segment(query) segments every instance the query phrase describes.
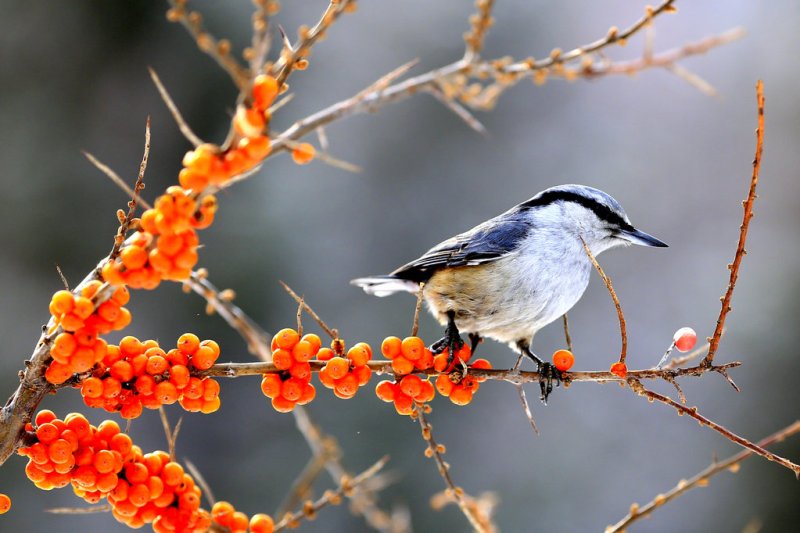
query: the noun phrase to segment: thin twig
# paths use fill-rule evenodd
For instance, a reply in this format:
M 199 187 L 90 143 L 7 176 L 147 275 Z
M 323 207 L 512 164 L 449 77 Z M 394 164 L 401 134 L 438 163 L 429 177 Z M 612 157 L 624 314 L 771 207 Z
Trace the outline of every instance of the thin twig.
M 61 268 L 60 265 L 56 264 L 55 267 L 63 286 L 65 290 L 69 291 L 69 285 L 68 281 Z
M 228 73 L 234 83 L 240 91 L 244 91 L 248 86 L 251 75 L 248 69 L 242 66 L 230 53 L 230 44 L 225 40 L 218 40 L 202 27 L 202 15 L 197 11 L 187 11 L 182 3 L 175 0 L 168 0 L 171 6 L 167 16 L 171 22 L 178 22 L 185 27 L 195 41 L 199 49 L 214 59 L 223 70 Z
M 115 184 L 126 193 L 129 198 L 134 198 L 136 195 L 133 189 L 131 189 L 119 175 L 109 167 L 100 161 L 93 155 L 87 151 L 83 151 L 84 156 L 97 168 L 107 176 Z M 147 209 L 153 208 L 150 204 L 140 197 L 137 202 Z
M 606 528 L 604 533 L 616 533 L 624 530 L 632 523 L 651 514 L 656 509 L 682 495 L 693 488 L 706 486 L 710 477 L 727 470 L 735 473 L 738 469 L 739 463 L 753 454 L 752 450 L 744 450 L 722 461 L 715 461 L 702 471 L 688 479 L 683 479 L 675 486 L 665 493 L 659 494 L 651 501 L 641 507 L 636 504 L 632 505 L 629 513 L 617 523 Z M 764 448 L 784 440 L 800 431 L 800 421 L 795 421 L 793 424 L 759 441 L 758 446 Z
M 493 24 L 494 20 L 491 14 L 494 2 L 494 0 L 477 0 L 475 4 L 477 8 L 477 13 L 469 18 L 471 26 L 470 30 L 464 36 L 466 47 L 464 60 L 471 62 L 477 59 L 483 47 L 486 35 L 489 29 Z
M 214 310 L 245 339 L 248 349 L 251 354 L 258 356 L 261 360 L 269 362 L 272 356 L 268 334 L 262 329 L 237 306 L 233 302 L 220 297 L 221 291 L 207 279 L 207 271 L 194 271 L 185 283 L 191 290 L 203 297 Z
M 113 509 L 110 504 L 105 504 L 101 505 L 98 505 L 86 507 L 61 507 L 46 509 L 44 509 L 44 512 L 52 514 L 82 515 L 109 512 Z
M 634 392 L 649 399 L 658 401 L 674 408 L 681 414 L 685 414 L 698 421 L 701 425 L 706 426 L 716 431 L 732 442 L 733 442 L 770 461 L 775 462 L 793 471 L 798 478 L 800 478 L 800 466 L 787 459 L 776 455 L 766 450 L 762 447 L 734 433 L 713 421 L 699 414 L 696 407 L 687 407 L 668 397 L 647 389 L 636 379 L 628 379 L 628 383 Z
M 177 106 L 169 94 L 156 72 L 152 67 L 148 67 L 149 73 L 162 99 L 170 112 L 183 135 L 191 144 L 197 147 L 204 143 L 192 130 L 181 114 Z
M 417 404 L 415 408 L 416 415 L 421 428 L 422 435 L 428 446 L 429 453 L 436 463 L 438 470 L 446 485 L 461 510 L 475 531 L 484 532 L 489 530 L 484 525 L 485 520 L 475 514 L 475 510 L 470 508 L 463 497 L 464 492 L 463 489 L 455 485 L 449 472 L 449 465 L 442 457 L 442 446 L 435 441 L 432 434 L 432 425 L 428 422 L 424 412 L 425 408 Z
M 627 352 L 627 335 L 625 318 L 621 308 L 620 302 L 613 288 L 611 281 L 602 269 L 584 240 L 582 236 L 579 236 L 587 255 L 602 279 L 614 303 L 618 317 L 620 329 L 621 341 L 621 349 L 619 362 L 624 364 Z
M 571 337 L 569 327 L 568 316 L 566 312 L 562 317 L 563 326 L 565 338 L 565 341 L 568 351 L 573 352 L 572 338 Z
M 159 414 L 165 434 L 168 445 L 169 455 L 172 462 L 176 461 L 176 444 L 178 435 L 182 425 L 183 417 L 180 417 L 173 430 L 171 427 L 166 412 L 163 406 L 159 406 Z
M 279 282 L 287 293 L 301 306 L 306 310 L 309 314 L 328 335 L 333 339 L 338 339 L 338 333 L 336 330 L 329 327 L 327 325 L 315 311 L 306 304 L 302 297 L 298 295 L 284 282 L 279 280 Z
M 210 507 L 212 507 L 216 503 L 216 499 L 207 481 L 193 462 L 187 459 L 184 459 L 184 463 L 187 469 L 194 479 L 197 484 L 201 489 Z
M 431 87 L 428 90 L 436 99 L 461 119 L 472 129 L 478 133 L 485 136 L 488 135 L 488 132 L 481 122 L 473 116 L 471 112 L 453 99 L 447 97 L 442 90 L 436 87 Z
M 540 432 L 534 418 L 522 384 L 520 383 L 514 383 L 516 388 L 525 414 L 535 434 L 538 436 Z
M 731 308 L 730 304 L 734 288 L 738 278 L 739 269 L 743 258 L 746 253 L 745 246 L 750 221 L 753 216 L 753 205 L 755 200 L 763 149 L 764 135 L 764 107 L 765 101 L 763 91 L 763 83 L 760 79 L 756 84 L 757 112 L 756 146 L 752 173 L 748 195 L 743 204 L 743 220 L 741 225 L 739 238 L 733 262 L 728 267 L 731 272 L 727 289 L 722 299 L 721 309 L 713 335 L 709 340 L 709 351 L 703 361 L 703 365 L 711 365 L 720 341 L 726 317 Z
M 416 337 L 418 333 L 419 329 L 419 321 L 421 310 L 424 300 L 424 292 L 425 282 L 420 282 L 417 295 L 417 299 L 415 307 L 414 316 L 411 333 L 411 337 Z
M 331 491 L 326 491 L 322 497 L 313 502 L 308 502 L 304 505 L 302 510 L 293 513 L 289 513 L 280 520 L 275 526 L 274 531 L 276 532 L 281 531 L 287 528 L 294 527 L 304 518 L 313 518 L 319 510 L 329 505 L 336 505 L 341 501 L 341 497 L 351 491 L 356 487 L 376 475 L 385 465 L 388 461 L 388 456 L 385 456 L 377 462 L 357 476 L 351 479 L 348 476 L 341 480 L 338 489 Z
M 296 508 L 301 502 L 307 499 L 311 496 L 314 483 L 325 469 L 328 458 L 321 455 L 320 456 L 314 455 L 309 460 L 303 469 L 293 482 L 280 506 L 274 516 L 283 516 L 292 509 Z

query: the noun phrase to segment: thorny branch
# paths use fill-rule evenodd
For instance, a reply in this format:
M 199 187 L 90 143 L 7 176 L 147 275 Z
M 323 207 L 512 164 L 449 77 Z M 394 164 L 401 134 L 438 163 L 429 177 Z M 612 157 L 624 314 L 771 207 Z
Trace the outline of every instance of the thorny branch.
M 693 488 L 707 486 L 709 478 L 726 470 L 733 472 L 738 471 L 739 465 L 743 460 L 751 456 L 753 452 L 749 450 L 744 450 L 722 461 L 714 461 L 706 468 L 691 478 L 680 480 L 678 484 L 665 493 L 659 494 L 652 500 L 643 506 L 632 505 L 629 513 L 617 523 L 606 528 L 604 533 L 615 533 L 623 531 L 632 523 L 651 514 L 656 509 L 682 495 Z M 792 436 L 800 431 L 800 421 L 795 421 L 794 423 L 765 438 L 758 442 L 758 446 L 765 448 L 773 444 L 781 442 L 787 438 Z
M 651 401 L 655 400 L 665 404 L 674 408 L 678 411 L 679 415 L 688 415 L 697 421 L 702 425 L 710 428 L 716 431 L 731 441 L 770 461 L 775 462 L 793 471 L 798 478 L 800 478 L 800 466 L 784 458 L 771 453 L 760 446 L 734 433 L 722 426 L 699 414 L 696 407 L 687 407 L 677 402 L 666 396 L 647 389 L 636 379 L 629 378 L 628 383 L 632 390 L 641 396 L 644 396 Z
M 730 277 L 727 289 L 721 300 L 721 309 L 714 333 L 709 340 L 709 350 L 702 364 L 708 366 L 712 364 L 721 338 L 726 317 L 731 308 L 730 304 L 734 288 L 738 278 L 739 269 L 743 258 L 746 253 L 745 246 L 749 224 L 753 216 L 753 205 L 755 200 L 763 149 L 764 133 L 764 107 L 765 101 L 763 91 L 763 82 L 759 80 L 756 87 L 757 101 L 758 125 L 756 131 L 756 146 L 753 164 L 753 170 L 748 195 L 743 204 L 743 220 L 741 225 L 739 238 L 733 262 L 727 267 L 730 271 Z

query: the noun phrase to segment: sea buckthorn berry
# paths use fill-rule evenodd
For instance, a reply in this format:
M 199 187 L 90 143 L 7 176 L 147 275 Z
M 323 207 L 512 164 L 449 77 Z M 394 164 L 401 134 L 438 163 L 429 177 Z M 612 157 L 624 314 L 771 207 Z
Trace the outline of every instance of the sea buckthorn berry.
M 359 387 L 357 378 L 353 374 L 349 373 L 339 379 L 335 380 L 334 391 L 336 395 L 344 399 L 352 398 L 356 393 Z
M 271 106 L 278 94 L 279 88 L 277 80 L 272 76 L 261 74 L 255 78 L 252 91 L 253 104 L 257 109 L 266 110 Z
M 424 342 L 418 337 L 406 337 L 401 344 L 401 351 L 403 356 L 413 362 L 423 356 L 425 348 Z
M 74 296 L 70 291 L 64 290 L 60 290 L 55 293 L 52 298 L 50 304 L 49 309 L 52 315 L 57 315 L 66 314 L 72 311 L 74 304 Z
M 334 380 L 344 377 L 349 371 L 350 362 L 346 359 L 338 356 L 330 360 L 323 369 L 323 371 L 330 375 Z
M 259 162 L 268 156 L 271 150 L 271 142 L 269 138 L 262 135 L 263 136 L 247 137 L 241 139 L 238 146 L 251 161 Z
M 11 508 L 12 504 L 10 497 L 5 494 L 0 494 L 0 514 L 4 514 L 8 512 Z M 259 531 L 269 532 L 273 531 L 271 519 L 269 523 L 270 524 L 269 529 L 262 529 Z
M 282 413 L 287 413 L 293 411 L 296 404 L 296 402 L 287 399 L 280 395 L 272 399 L 272 405 L 275 410 Z
M 277 374 L 268 373 L 270 374 L 264 374 L 261 385 L 261 389 L 264 395 L 270 398 L 274 398 L 280 395 L 282 381 Z
M 469 404 L 472 400 L 473 395 L 473 391 L 469 389 L 461 387 L 454 387 L 450 393 L 449 398 L 454 404 L 463 406 Z
M 297 164 L 303 165 L 311 162 L 314 158 L 316 150 L 315 150 L 314 146 L 309 143 L 302 143 L 293 148 L 292 153 L 291 153 L 293 161 Z
M 250 518 L 249 525 L 250 533 L 273 533 L 274 529 L 274 521 L 269 515 L 263 514 L 255 514 Z
M 311 343 L 300 340 L 292 349 L 292 354 L 295 361 L 306 362 L 312 359 L 315 354 L 314 346 Z
M 297 342 L 299 342 L 300 338 L 297 332 L 294 329 L 286 328 L 281 330 L 274 336 L 273 341 L 277 347 L 282 349 L 291 350 Z
M 411 397 L 404 394 L 400 391 L 396 390 L 395 392 L 394 403 L 395 408 L 398 414 L 403 415 L 409 415 L 413 413 L 414 409 L 414 401 Z
M 395 394 L 395 384 L 389 381 L 381 381 L 376 387 L 376 394 L 378 398 L 385 402 L 393 402 Z
M 305 334 L 300 340 L 307 342 L 311 345 L 313 350 L 315 354 L 318 353 L 321 348 L 321 340 L 319 336 L 315 334 Z
M 333 358 L 336 355 L 332 349 L 324 347 L 318 351 L 316 356 L 317 360 L 323 361 L 327 361 Z
M 280 370 L 289 370 L 294 362 L 294 359 L 291 352 L 287 350 L 283 349 L 279 349 L 274 351 L 272 355 L 272 361 L 276 368 Z
M 130 270 L 135 270 L 143 267 L 147 261 L 148 257 L 147 251 L 141 247 L 133 245 L 130 245 L 123 248 L 120 253 L 120 259 L 125 267 Z
M 368 344 L 362 342 L 356 344 L 348 350 L 347 357 L 353 366 L 358 367 L 364 366 L 371 359 L 372 353 Z
M 391 336 L 384 339 L 381 345 L 381 354 L 388 359 L 393 359 L 398 356 L 402 354 L 402 340 L 397 337 Z
M 410 375 L 403 377 L 399 384 L 400 389 L 403 393 L 409 396 L 414 397 L 418 395 L 421 391 L 422 387 L 422 380 L 418 376 L 414 375 Z
M 697 339 L 697 334 L 692 328 L 684 327 L 676 331 L 673 338 L 673 342 L 676 348 L 681 352 L 686 352 L 690 350 L 695 346 Z
M 575 358 L 573 354 L 569 350 L 561 349 L 554 352 L 552 357 L 554 366 L 560 371 L 565 372 L 569 370 L 573 366 Z
M 619 377 L 624 379 L 627 375 L 627 368 L 625 364 L 621 362 L 617 362 L 612 364 L 610 368 L 610 373 L 611 373 Z
M 415 369 L 414 363 L 403 356 L 398 356 L 391 360 L 391 365 L 394 372 L 401 375 L 410 374 Z

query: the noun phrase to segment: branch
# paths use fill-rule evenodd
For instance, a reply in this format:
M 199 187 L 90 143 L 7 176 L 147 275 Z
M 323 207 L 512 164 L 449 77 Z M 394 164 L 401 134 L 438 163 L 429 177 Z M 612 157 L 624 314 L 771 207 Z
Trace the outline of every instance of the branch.
M 734 288 L 738 278 L 739 269 L 742 259 L 746 253 L 745 246 L 750 221 L 753 216 L 753 205 L 755 200 L 763 149 L 764 131 L 764 104 L 763 83 L 760 79 L 756 85 L 758 124 L 756 131 L 756 146 L 753 164 L 753 170 L 748 195 L 743 204 L 743 220 L 741 225 L 739 238 L 733 262 L 727 267 L 730 271 L 730 278 L 726 292 L 722 299 L 721 309 L 713 336 L 709 340 L 710 345 L 708 353 L 701 364 L 711 366 L 720 341 L 726 317 L 731 308 L 730 304 Z
M 469 507 L 464 497 L 464 493 L 463 489 L 455 485 L 449 473 L 449 464 L 445 462 L 442 456 L 444 452 L 444 446 L 435 442 L 432 433 L 432 426 L 427 420 L 424 413 L 426 406 L 421 406 L 417 404 L 415 410 L 416 415 L 421 428 L 422 435 L 428 445 L 426 452 L 426 456 L 432 457 L 435 461 L 437 465 L 439 473 L 445 482 L 448 490 L 461 510 L 468 520 L 475 531 L 486 533 L 492 530 L 491 523 L 488 517 L 478 516 L 477 509 Z
M 680 415 L 686 414 L 698 421 L 701 425 L 706 426 L 716 431 L 732 442 L 733 442 L 770 461 L 775 462 L 793 471 L 798 478 L 800 478 L 800 466 L 784 458 L 771 453 L 760 446 L 744 438 L 739 436 L 722 426 L 699 414 L 696 407 L 686 407 L 668 397 L 647 389 L 636 379 L 629 379 L 628 382 L 632 390 L 641 396 L 645 396 L 650 400 L 656 400 L 676 409 Z
M 619 358 L 619 362 L 624 364 L 627 352 L 627 335 L 625 318 L 621 308 L 620 302 L 613 288 L 611 281 L 602 269 L 584 240 L 582 236 L 579 236 L 585 251 L 590 260 L 602 279 L 614 303 L 618 317 L 620 329 L 621 341 L 621 350 Z
M 274 531 L 277 532 L 289 528 L 296 527 L 302 519 L 306 518 L 310 519 L 314 518 L 317 512 L 321 509 L 329 505 L 336 505 L 340 503 L 342 495 L 346 495 L 359 485 L 376 475 L 385 465 L 388 461 L 388 456 L 385 456 L 366 470 L 354 478 L 345 477 L 341 480 L 338 489 L 331 491 L 326 491 L 322 497 L 313 502 L 308 502 L 304 505 L 302 510 L 293 513 L 289 513 L 275 525 Z
M 632 505 L 629 514 L 613 525 L 607 527 L 604 533 L 616 533 L 624 530 L 632 523 L 647 516 L 659 507 L 682 495 L 693 488 L 705 486 L 708 482 L 709 478 L 726 470 L 736 473 L 740 462 L 751 456 L 753 452 L 749 450 L 744 450 L 722 461 L 715 461 L 705 469 L 688 480 L 683 479 L 674 487 L 665 493 L 659 494 L 651 501 L 640 507 L 636 504 Z M 800 431 L 800 421 L 795 421 L 793 424 L 759 441 L 758 446 L 763 448 L 782 441 Z

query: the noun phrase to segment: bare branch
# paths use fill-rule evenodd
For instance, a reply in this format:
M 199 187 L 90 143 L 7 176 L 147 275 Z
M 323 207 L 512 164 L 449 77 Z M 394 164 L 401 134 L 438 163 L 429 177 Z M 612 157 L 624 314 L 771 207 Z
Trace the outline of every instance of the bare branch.
M 177 106 L 169 94 L 156 72 L 152 67 L 148 67 L 149 73 L 162 99 L 170 112 L 183 135 L 192 145 L 197 147 L 204 143 L 192 130 L 181 114 Z
M 709 340 L 710 345 L 708 353 L 704 359 L 702 364 L 711 366 L 720 341 L 726 317 L 731 308 L 730 304 L 735 285 L 737 281 L 741 261 L 746 253 L 745 246 L 749 224 L 753 216 L 753 205 L 755 199 L 763 150 L 764 132 L 764 105 L 763 82 L 759 80 L 756 87 L 758 124 L 756 131 L 756 146 L 752 173 L 748 195 L 743 204 L 743 220 L 741 225 L 739 238 L 733 262 L 728 267 L 730 271 L 730 278 L 726 292 L 722 299 L 721 309 L 713 336 Z

